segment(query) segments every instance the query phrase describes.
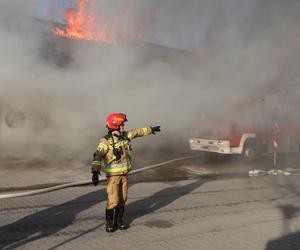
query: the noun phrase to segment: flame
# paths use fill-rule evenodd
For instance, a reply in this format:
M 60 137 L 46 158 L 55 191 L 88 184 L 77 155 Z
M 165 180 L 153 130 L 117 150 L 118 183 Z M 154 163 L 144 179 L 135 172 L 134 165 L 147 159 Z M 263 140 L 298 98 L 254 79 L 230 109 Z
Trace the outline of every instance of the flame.
M 52 31 L 55 35 L 72 39 L 83 40 L 87 40 L 111 44 L 115 44 L 119 42 L 136 42 L 141 41 L 144 36 L 146 23 L 140 22 L 131 17 L 133 16 L 129 8 L 120 8 L 116 16 L 107 20 L 99 20 L 93 11 L 88 9 L 89 0 L 77 0 L 78 9 L 73 9 L 71 8 L 65 9 L 64 13 L 66 20 L 66 27 L 64 28 L 55 27 Z M 148 16 L 147 24 L 149 20 L 150 20 Z

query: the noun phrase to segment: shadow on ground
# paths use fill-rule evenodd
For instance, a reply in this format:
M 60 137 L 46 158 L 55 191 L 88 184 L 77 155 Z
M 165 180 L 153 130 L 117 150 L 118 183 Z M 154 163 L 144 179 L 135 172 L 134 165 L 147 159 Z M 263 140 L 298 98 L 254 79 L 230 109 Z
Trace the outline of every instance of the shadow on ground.
M 294 232 L 293 227 L 293 222 L 295 218 L 299 217 L 300 213 L 300 207 L 293 204 L 284 204 L 286 205 L 281 205 L 277 208 L 281 211 L 284 219 L 282 225 L 282 236 L 276 239 L 273 239 L 267 242 L 266 246 L 266 250 L 281 250 L 285 249 L 292 250 L 299 250 L 300 248 L 300 231 L 298 231 Z M 291 183 L 287 183 L 290 185 L 287 185 L 290 192 L 293 193 L 299 197 L 300 197 L 300 193 L 299 188 Z
M 290 250 L 299 250 L 300 248 L 300 231 L 297 232 L 288 234 L 277 239 L 272 240 L 267 243 L 266 250 L 285 250 L 283 249 Z
M 138 218 L 162 208 L 170 204 L 179 198 L 185 195 L 190 193 L 194 190 L 201 186 L 206 181 L 198 180 L 191 183 L 187 184 L 183 186 L 176 186 L 167 188 L 159 191 L 148 197 L 143 198 L 128 204 L 127 207 L 127 222 L 130 224 Z
M 71 225 L 75 219 L 77 214 L 93 206 L 99 202 L 106 200 L 106 189 L 102 189 L 99 191 L 92 192 L 56 206 L 51 207 L 33 214 L 27 216 L 13 223 L 0 227 L 0 249 L 14 249 L 41 238 L 50 236 Z

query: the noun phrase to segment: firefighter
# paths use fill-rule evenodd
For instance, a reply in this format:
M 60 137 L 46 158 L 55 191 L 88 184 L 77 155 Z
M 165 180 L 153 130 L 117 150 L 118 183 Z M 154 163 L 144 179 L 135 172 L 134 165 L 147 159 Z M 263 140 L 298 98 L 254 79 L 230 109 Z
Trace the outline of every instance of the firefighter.
M 140 128 L 127 131 L 124 130 L 124 124 L 127 120 L 126 115 L 122 113 L 113 113 L 108 116 L 106 120 L 106 126 L 108 129 L 108 134 L 100 139 L 97 149 L 93 156 L 92 169 L 92 181 L 95 186 L 98 185 L 101 166 L 104 165 L 104 169 L 107 177 L 107 193 L 108 199 L 106 209 L 106 232 L 113 232 L 118 229 L 124 230 L 130 227 L 123 222 L 123 217 L 128 191 L 128 174 L 132 168 L 130 156 L 131 147 L 130 143 L 132 139 L 153 134 L 160 131 L 160 126 L 148 127 Z

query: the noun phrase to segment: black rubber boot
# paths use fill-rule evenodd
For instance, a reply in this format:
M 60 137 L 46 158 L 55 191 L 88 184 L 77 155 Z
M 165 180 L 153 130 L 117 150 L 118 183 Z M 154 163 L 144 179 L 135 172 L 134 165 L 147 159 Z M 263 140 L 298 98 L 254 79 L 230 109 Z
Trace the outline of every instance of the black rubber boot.
M 125 224 L 123 221 L 123 214 L 124 216 L 125 207 L 120 205 L 118 206 L 117 217 L 117 224 L 119 229 L 121 230 L 125 230 L 129 228 L 129 225 Z
M 106 209 L 106 232 L 115 232 L 117 228 L 116 226 L 116 222 L 117 210 L 116 208 L 112 209 Z

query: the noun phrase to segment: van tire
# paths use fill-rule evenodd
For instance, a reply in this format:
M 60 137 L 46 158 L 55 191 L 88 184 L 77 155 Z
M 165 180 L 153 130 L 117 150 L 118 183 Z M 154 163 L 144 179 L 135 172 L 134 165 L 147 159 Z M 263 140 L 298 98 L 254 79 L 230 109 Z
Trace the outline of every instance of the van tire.
M 243 159 L 248 163 L 254 162 L 258 157 L 258 147 L 256 142 L 252 140 L 250 141 L 246 142 L 243 149 L 242 154 Z

